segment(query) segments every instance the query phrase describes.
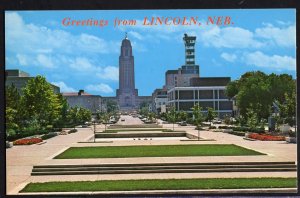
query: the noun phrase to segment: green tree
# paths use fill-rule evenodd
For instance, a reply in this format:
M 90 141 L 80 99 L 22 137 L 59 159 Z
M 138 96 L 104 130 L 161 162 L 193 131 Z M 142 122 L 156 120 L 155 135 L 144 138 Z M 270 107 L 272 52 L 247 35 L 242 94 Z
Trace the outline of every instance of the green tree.
M 241 116 L 247 121 L 249 116 L 248 111 L 250 110 L 254 112 L 257 117 L 258 118 L 254 118 L 259 121 L 263 119 L 267 119 L 271 112 L 272 103 L 277 100 L 279 104 L 287 106 L 287 98 L 286 94 L 292 98 L 292 94 L 295 90 L 296 83 L 295 82 L 290 75 L 284 74 L 279 75 L 273 74 L 267 75 L 262 72 L 258 71 L 253 72 L 248 72 L 242 75 L 240 79 L 232 82 L 227 85 L 225 93 L 228 97 L 232 98 L 235 97 Z M 282 115 L 286 121 L 291 119 L 285 119 L 289 117 L 284 111 Z M 289 108 L 291 110 L 296 108 L 295 107 Z M 251 114 L 252 121 L 254 114 Z M 280 109 L 285 109 L 282 105 Z M 292 107 L 293 103 L 289 103 Z M 292 115 L 294 112 L 290 111 Z
M 236 81 L 232 81 L 228 83 L 226 87 L 225 94 L 230 98 L 232 98 L 238 94 L 239 90 L 239 83 L 236 79 Z
M 105 127 L 105 130 L 106 132 L 107 124 L 109 121 L 111 114 L 107 112 L 105 112 L 103 113 L 101 118 L 103 123 L 104 123 Z
M 285 124 L 286 123 L 287 123 L 292 126 L 295 125 L 296 117 L 296 92 L 294 91 L 293 90 L 290 94 L 286 93 L 284 95 L 284 102 L 279 104 L 280 112 L 280 116 Z
M 154 121 L 155 117 L 155 113 L 151 112 L 149 112 L 148 115 L 148 121 L 149 119 L 152 123 Z
M 193 117 L 194 123 L 195 124 L 198 131 L 198 140 L 200 140 L 200 125 L 201 127 L 203 120 L 204 122 L 204 117 L 202 111 L 202 107 L 198 104 L 200 103 L 196 103 L 192 109 L 193 113 Z
M 168 121 L 172 123 L 173 125 L 173 132 L 174 130 L 174 125 L 176 121 L 176 111 L 174 106 L 172 106 L 167 113 L 167 117 Z
M 143 107 L 139 110 L 139 114 L 145 116 L 147 116 L 149 112 L 149 111 L 148 107 Z
M 79 108 L 78 106 L 74 106 L 76 107 L 72 107 L 68 110 L 68 114 L 67 117 L 70 122 L 70 125 L 71 123 L 74 127 L 74 130 L 76 126 L 79 122 L 78 118 Z
M 213 108 L 209 107 L 207 109 L 207 113 L 206 120 L 211 123 L 210 124 L 210 126 L 212 121 L 217 115 L 217 114 L 215 110 Z
M 18 92 L 16 87 L 12 84 L 11 86 L 6 86 L 5 92 L 6 100 L 6 132 L 8 136 L 11 136 L 15 135 L 16 131 L 19 130 L 21 124 L 21 120 L 20 107 L 21 107 L 20 102 L 20 96 Z
M 58 118 L 59 118 L 55 124 L 53 125 L 56 127 L 62 127 L 66 125 L 66 123 L 69 123 L 68 116 L 69 104 L 68 106 L 67 100 L 61 95 L 63 94 L 57 94 L 58 101 L 61 106 L 60 111 Z
M 187 114 L 188 113 L 184 111 L 180 111 L 178 114 L 178 117 L 179 121 L 186 121 L 188 116 Z
M 92 115 L 91 111 L 87 109 L 80 107 L 78 111 L 78 122 L 81 124 L 85 124 L 83 123 L 87 122 L 91 121 Z
M 30 122 L 36 122 L 39 126 L 43 128 L 50 124 L 54 124 L 59 118 L 61 107 L 58 96 L 54 93 L 51 85 L 46 81 L 45 77 L 39 76 L 34 78 L 27 81 L 26 87 L 24 87 L 22 91 L 23 93 L 22 101 L 22 105 L 26 107 L 25 115 L 30 124 Z
M 160 119 L 165 120 L 167 120 L 167 113 L 165 112 L 163 112 L 159 114 L 160 118 Z
M 251 129 L 252 127 L 252 129 L 257 127 L 259 123 L 258 117 L 257 115 L 251 107 L 249 110 L 248 108 L 247 115 L 247 124 Z

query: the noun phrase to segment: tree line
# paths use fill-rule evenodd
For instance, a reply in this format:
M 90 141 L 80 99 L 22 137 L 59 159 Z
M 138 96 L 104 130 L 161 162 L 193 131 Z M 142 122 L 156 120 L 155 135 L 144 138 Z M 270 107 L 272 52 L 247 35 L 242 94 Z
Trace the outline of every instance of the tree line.
M 273 73 L 269 75 L 259 71 L 254 71 L 252 72 L 248 72 L 242 75 L 240 79 L 233 81 L 228 84 L 225 92 L 228 97 L 236 100 L 236 103 L 239 109 L 239 116 L 238 118 L 242 125 L 243 124 L 259 125 L 261 122 L 265 122 L 272 113 L 277 112 L 277 113 L 274 117 L 278 124 L 289 123 L 291 126 L 295 124 L 296 116 L 296 82 L 291 75 L 285 74 L 277 75 Z
M 51 84 L 46 81 L 45 77 L 41 76 L 37 76 L 29 80 L 28 79 L 26 86 L 22 88 L 20 94 L 14 85 L 6 86 L 5 92 L 6 98 L 6 135 L 11 139 L 45 133 L 55 129 L 66 127 L 74 127 L 74 126 L 91 120 L 91 112 L 87 109 L 80 107 L 69 107 L 69 106 L 65 98 L 60 94 L 55 94 L 51 85 Z

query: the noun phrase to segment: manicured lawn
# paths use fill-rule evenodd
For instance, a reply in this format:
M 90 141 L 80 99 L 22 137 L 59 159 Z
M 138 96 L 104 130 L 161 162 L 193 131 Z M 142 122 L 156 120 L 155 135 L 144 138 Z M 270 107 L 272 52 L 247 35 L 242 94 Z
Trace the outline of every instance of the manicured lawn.
M 232 144 L 204 144 L 202 145 L 167 145 L 133 146 L 117 146 L 95 147 L 72 147 L 68 149 L 59 155 L 54 158 L 57 159 L 68 159 L 91 158 L 115 158 L 138 157 L 164 157 L 187 156 L 232 156 L 255 155 L 264 155 L 264 154 Z
M 111 181 L 107 180 L 103 181 L 86 181 L 64 182 L 29 183 L 21 192 L 67 192 L 90 191 L 122 191 L 145 190 L 177 190 L 200 189 L 233 189 L 256 188 L 296 188 L 296 178 L 203 178 L 201 179 L 163 179 L 141 180 L 119 180 Z

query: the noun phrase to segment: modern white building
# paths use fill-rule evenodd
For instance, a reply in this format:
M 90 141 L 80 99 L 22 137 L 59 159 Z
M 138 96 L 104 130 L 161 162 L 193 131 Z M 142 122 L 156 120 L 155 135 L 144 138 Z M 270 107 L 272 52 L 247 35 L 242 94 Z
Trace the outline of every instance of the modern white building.
M 206 113 L 208 107 L 212 108 L 218 113 L 218 117 L 222 118 L 226 115 L 231 116 L 233 111 L 233 102 L 225 95 L 225 91 L 227 83 L 230 82 L 230 78 L 226 77 L 222 78 L 196 78 L 191 80 L 191 87 L 175 87 L 169 90 L 168 91 L 168 106 L 170 107 L 174 106 L 176 111 L 181 111 L 192 112 L 193 107 L 197 102 L 202 108 L 204 113 Z

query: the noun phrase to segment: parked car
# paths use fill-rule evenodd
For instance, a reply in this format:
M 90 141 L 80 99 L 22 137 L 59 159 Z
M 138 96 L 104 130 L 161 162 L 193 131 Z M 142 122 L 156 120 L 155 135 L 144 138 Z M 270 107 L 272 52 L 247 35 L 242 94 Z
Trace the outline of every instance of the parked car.
M 186 121 L 182 121 L 182 123 L 181 121 L 179 125 L 183 126 L 187 126 L 187 125 Z
M 223 122 L 219 119 L 215 119 L 211 122 L 213 122 L 213 124 L 221 124 Z
M 125 121 L 124 117 L 123 119 L 122 117 L 121 121 Z

